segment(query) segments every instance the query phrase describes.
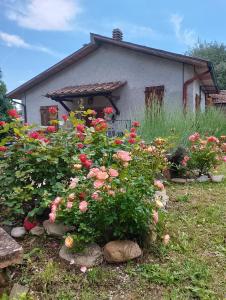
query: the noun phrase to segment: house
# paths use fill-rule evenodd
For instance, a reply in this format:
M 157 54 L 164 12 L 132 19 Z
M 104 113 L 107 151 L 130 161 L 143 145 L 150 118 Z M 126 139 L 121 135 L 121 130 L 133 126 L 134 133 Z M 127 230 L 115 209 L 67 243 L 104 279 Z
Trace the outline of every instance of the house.
M 210 97 L 209 97 L 211 104 L 215 106 L 216 107 L 220 108 L 226 112 L 226 90 L 222 90 L 218 93 L 220 94 L 210 94 Z
M 77 51 L 28 81 L 9 93 L 8 97 L 21 100 L 24 107 L 24 116 L 27 121 L 38 124 L 48 125 L 49 119 L 48 107 L 54 105 L 58 106 L 58 117 L 74 109 L 81 104 L 85 107 L 95 109 L 101 117 L 102 107 L 111 105 L 115 108 L 114 123 L 124 128 L 128 127 L 130 120 L 136 118 L 144 113 L 146 107 L 150 105 L 154 99 L 167 109 L 196 110 L 205 110 L 206 98 L 209 93 L 218 93 L 218 89 L 214 74 L 212 63 L 206 60 L 201 59 L 152 48 L 124 41 L 122 31 L 114 28 L 112 38 L 90 33 L 90 42 Z

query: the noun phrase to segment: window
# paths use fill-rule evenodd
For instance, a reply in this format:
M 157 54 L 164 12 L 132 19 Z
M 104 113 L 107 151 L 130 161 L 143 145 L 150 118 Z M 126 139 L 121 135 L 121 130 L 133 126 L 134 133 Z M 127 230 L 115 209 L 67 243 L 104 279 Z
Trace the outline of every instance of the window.
M 54 107 L 57 108 L 57 112 L 58 110 L 58 106 L 56 105 L 53 105 L 49 106 L 41 106 L 40 108 L 41 124 L 43 126 L 48 126 L 50 125 L 50 121 L 56 119 L 54 120 L 58 119 L 58 111 L 56 115 L 53 115 L 49 113 L 49 109 L 50 107 Z
M 145 90 L 145 102 L 147 107 L 151 106 L 154 101 L 155 101 L 160 105 L 164 104 L 163 103 L 164 90 L 164 86 L 163 85 L 161 86 L 156 86 L 146 87 Z

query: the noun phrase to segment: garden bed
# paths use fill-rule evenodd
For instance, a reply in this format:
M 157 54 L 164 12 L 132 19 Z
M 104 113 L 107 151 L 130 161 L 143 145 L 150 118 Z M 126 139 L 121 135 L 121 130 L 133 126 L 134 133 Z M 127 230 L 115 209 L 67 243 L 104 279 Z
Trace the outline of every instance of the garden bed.
M 10 268 L 9 274 L 12 278 L 10 285 L 16 282 L 29 286 L 31 299 L 80 299 L 84 300 L 109 299 L 129 299 L 133 300 L 146 299 L 224 299 L 226 287 L 225 280 L 226 263 L 225 220 L 226 216 L 225 207 L 226 184 L 225 180 L 221 183 L 190 183 L 183 186 L 172 184 L 166 189 L 170 195 L 169 210 L 166 226 L 171 236 L 171 241 L 168 247 L 162 253 L 150 254 L 145 252 L 143 256 L 135 261 L 118 265 L 111 265 L 104 263 L 100 266 L 90 269 L 85 274 L 72 265 L 64 263 L 59 257 L 59 250 L 62 243 L 61 239 L 52 238 L 45 236 L 41 237 L 34 237 L 28 234 L 21 242 L 24 248 L 25 254 L 24 264 Z M 225 168 L 222 172 L 226 174 Z

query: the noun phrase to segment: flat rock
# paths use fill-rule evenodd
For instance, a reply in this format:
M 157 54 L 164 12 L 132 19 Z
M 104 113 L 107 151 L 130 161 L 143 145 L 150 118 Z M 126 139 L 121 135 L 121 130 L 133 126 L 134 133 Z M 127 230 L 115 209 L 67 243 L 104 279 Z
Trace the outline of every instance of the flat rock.
M 60 250 L 59 255 L 61 258 L 69 262 L 74 265 L 79 267 L 84 266 L 88 268 L 99 265 L 103 262 L 103 254 L 101 248 L 96 244 L 90 244 L 81 252 L 83 253 L 72 253 L 64 244 Z
M 218 183 L 223 181 L 224 177 L 224 175 L 211 175 L 210 177 L 212 181 L 213 182 Z
M 24 227 L 14 227 L 11 231 L 11 236 L 15 238 L 22 238 L 26 233 L 26 231 Z
M 11 265 L 21 263 L 23 258 L 23 248 L 8 234 L 1 228 L 0 229 L 0 269 L 5 268 Z
M 172 178 L 171 181 L 175 183 L 182 184 L 184 184 L 188 181 L 186 179 L 182 178 Z
M 209 177 L 207 175 L 203 175 L 199 177 L 196 179 L 196 180 L 201 183 L 206 182 L 210 181 L 209 180 Z
M 12 289 L 10 293 L 9 300 L 14 300 L 23 299 L 20 297 L 25 296 L 26 296 L 29 290 L 30 289 L 26 286 L 23 286 L 17 283 L 15 284 L 14 284 Z
M 72 228 L 63 224 L 59 223 L 52 223 L 48 220 L 46 220 L 43 222 L 43 226 L 48 235 L 57 236 L 62 236 L 67 232 L 71 230 Z
M 142 252 L 138 244 L 132 241 L 128 240 L 115 240 L 117 241 L 112 241 L 106 244 L 103 251 L 104 252 L 104 256 L 107 262 L 114 263 L 119 263 L 128 261 L 138 257 L 141 256 Z
M 43 235 L 45 232 L 44 227 L 38 226 L 36 226 L 30 230 L 30 232 L 32 235 L 39 236 Z

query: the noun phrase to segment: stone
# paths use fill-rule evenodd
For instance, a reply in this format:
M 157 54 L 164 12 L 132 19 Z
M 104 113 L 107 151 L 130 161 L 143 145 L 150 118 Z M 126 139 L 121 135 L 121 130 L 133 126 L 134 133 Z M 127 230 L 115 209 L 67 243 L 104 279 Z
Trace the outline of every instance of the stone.
M 76 266 L 80 267 L 83 266 L 88 268 L 99 265 L 103 262 L 103 254 L 101 249 L 97 244 L 93 243 L 85 247 L 85 249 L 80 253 L 72 253 L 71 250 L 64 245 L 61 248 L 59 254 L 60 257 L 65 260 Z
M 23 286 L 17 283 L 16 282 L 13 286 L 13 287 L 10 293 L 9 300 L 16 300 L 21 299 L 22 296 L 26 296 L 29 290 L 30 289 L 26 286 Z
M 202 175 L 196 179 L 197 181 L 201 183 L 206 182 L 210 181 L 209 180 L 209 177 L 206 175 Z
M 188 178 L 187 181 L 188 183 L 192 183 L 196 181 L 195 180 L 194 178 Z
M 48 235 L 57 236 L 61 237 L 62 236 L 67 232 L 72 230 L 73 228 L 60 223 L 52 223 L 48 220 L 46 220 L 43 222 L 43 226 Z
M 155 200 L 160 200 L 162 203 L 163 204 L 163 208 L 166 208 L 167 204 L 169 200 L 169 196 L 166 194 L 166 190 L 165 189 L 161 191 L 156 191 L 154 195 L 154 200 L 157 201 Z
M 117 241 L 112 241 L 106 244 L 103 251 L 105 260 L 110 263 L 119 263 L 128 261 L 136 258 L 142 255 L 142 251 L 137 243 L 134 242 L 129 240 L 115 240 Z
M 218 183 L 223 181 L 224 177 L 224 175 L 210 175 L 210 177 L 212 181 L 213 182 Z
M 30 232 L 32 235 L 39 236 L 43 235 L 45 232 L 44 227 L 38 226 L 36 226 L 30 230 Z
M 26 233 L 26 231 L 24 227 L 14 227 L 11 231 L 11 236 L 15 238 L 20 238 L 24 237 L 24 236 Z
M 8 234 L 1 228 L 0 229 L 0 269 L 2 269 L 14 264 L 18 264 L 22 262 L 23 256 L 23 248 Z
M 184 184 L 188 181 L 186 179 L 182 178 L 172 178 L 171 181 L 175 183 L 182 184 Z

